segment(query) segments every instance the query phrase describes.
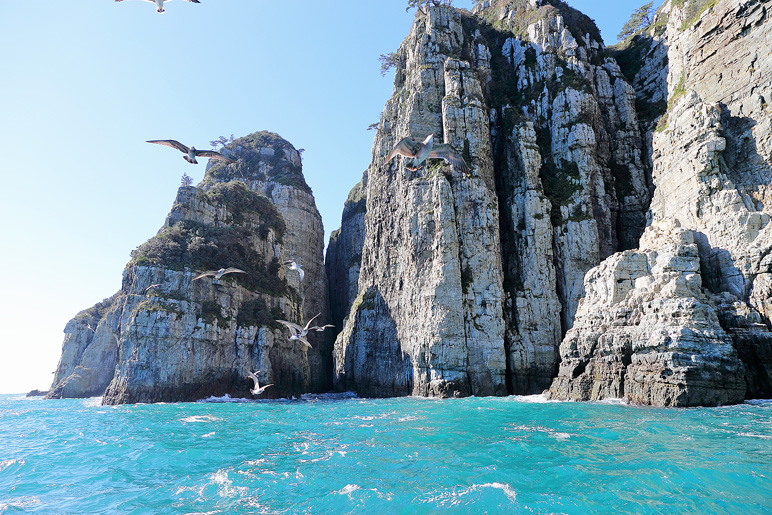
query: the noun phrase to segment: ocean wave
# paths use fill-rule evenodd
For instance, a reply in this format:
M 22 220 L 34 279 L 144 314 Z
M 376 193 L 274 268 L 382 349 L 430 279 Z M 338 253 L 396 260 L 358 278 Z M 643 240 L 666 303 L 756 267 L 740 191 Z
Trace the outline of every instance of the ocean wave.
M 516 502 L 517 497 L 517 493 L 508 483 L 492 482 L 487 483 L 473 484 L 467 487 L 461 487 L 457 486 L 431 496 L 427 499 L 430 503 L 434 503 L 442 507 L 446 507 L 459 505 L 463 503 L 469 504 L 479 500 L 481 495 L 487 497 L 489 494 L 485 491 L 489 489 L 500 490 L 509 502 Z M 465 499 L 474 495 L 477 494 L 475 499 Z
M 194 415 L 192 416 L 185 417 L 179 420 L 188 423 L 211 422 L 219 421 L 223 420 L 223 419 L 210 415 Z
M 772 399 L 751 399 L 744 401 L 744 405 L 745 404 L 757 406 L 768 406 L 772 405 Z
M 313 394 L 305 394 L 301 395 L 301 400 L 308 401 L 337 401 L 353 399 L 359 399 L 358 395 L 354 392 L 327 392 L 329 393 Z
M 19 464 L 17 465 L 22 466 L 26 463 L 25 462 L 24 460 L 10 459 L 11 460 L 0 461 L 0 472 L 10 467 L 15 464 Z
M 30 496 L 26 496 L 13 499 L 0 500 L 0 513 L 1 513 L 10 508 L 18 509 L 23 511 L 28 508 L 41 505 L 41 501 L 38 497 Z
M 207 398 L 195 401 L 201 403 L 239 403 L 262 402 L 277 402 L 281 403 L 285 402 L 302 401 L 308 402 L 327 401 L 339 401 L 360 398 L 353 392 L 329 392 L 331 393 L 313 394 L 302 394 L 299 398 L 294 396 L 274 399 L 259 399 L 237 398 L 232 397 L 228 394 L 221 396 L 211 396 Z
M 230 394 L 226 394 L 222 396 L 211 396 L 207 398 L 198 400 L 195 402 L 200 403 L 235 403 L 250 402 L 254 402 L 254 399 L 238 398 L 234 398 L 229 395 Z
M 535 403 L 540 404 L 552 402 L 556 402 L 546 398 L 545 394 L 535 394 L 533 395 L 517 395 L 512 397 L 516 401 L 526 403 Z

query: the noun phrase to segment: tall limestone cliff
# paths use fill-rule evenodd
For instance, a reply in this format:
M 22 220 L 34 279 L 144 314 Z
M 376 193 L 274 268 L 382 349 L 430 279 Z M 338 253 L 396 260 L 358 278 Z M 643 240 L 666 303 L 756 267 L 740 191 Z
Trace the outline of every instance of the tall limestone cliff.
M 331 276 L 357 278 L 356 297 L 351 301 L 350 287 L 331 302 L 349 309 L 334 349 L 336 387 L 371 395 L 493 395 L 540 392 L 550 384 L 558 363 L 557 349 L 584 293 L 584 273 L 614 252 L 635 247 L 643 230 L 650 196 L 642 141 L 635 109 L 636 96 L 614 59 L 608 57 L 593 21 L 559 1 L 485 1 L 475 16 L 446 7 L 433 7 L 418 15 L 408 37 L 393 56 L 396 74 L 393 97 L 387 102 L 376 135 L 363 195 L 366 211 L 359 221 L 346 219 L 334 242 L 347 240 L 351 254 L 362 258 L 338 264 L 327 258 Z M 469 175 L 432 160 L 420 171 L 408 171 L 402 158 L 385 164 L 385 157 L 402 137 L 422 139 L 429 134 L 455 148 L 472 168 Z
M 772 252 L 772 206 L 769 190 L 772 179 L 772 59 L 767 49 L 772 32 L 769 0 L 668 0 L 662 5 L 648 34 L 636 37 L 619 58 L 638 91 L 638 108 L 652 115 L 648 134 L 654 191 L 649 216 L 651 220 L 640 249 L 613 256 L 587 274 L 584 285 L 588 293 L 579 308 L 575 324 L 562 343 L 560 373 L 549 391 L 552 398 L 581 400 L 620 396 L 632 402 L 680 406 L 734 403 L 750 397 L 772 396 L 772 285 L 769 256 Z
M 210 162 L 204 181 L 197 187 L 181 186 L 167 220 L 157 235 L 136 249 L 124 272 L 122 288 L 117 294 L 77 316 L 67 325 L 63 353 L 49 397 L 77 397 L 103 394 L 104 404 L 193 400 L 214 395 L 250 396 L 251 381 L 245 371 L 259 369 L 261 382 L 274 383 L 263 396 L 276 396 L 331 389 L 331 342 L 318 337 L 312 350 L 287 339 L 287 332 L 275 320 L 305 321 L 320 312 L 320 322 L 328 318 L 326 273 L 323 264 L 323 226 L 309 187 L 303 178 L 299 153 L 287 142 L 273 133 L 259 132 L 236 140 L 222 150 L 237 163 Z M 216 281 L 209 278 L 194 280 L 202 271 L 234 266 L 246 272 L 229 274 Z M 298 273 L 281 266 L 284 259 L 292 259 L 304 266 L 305 278 L 301 283 Z

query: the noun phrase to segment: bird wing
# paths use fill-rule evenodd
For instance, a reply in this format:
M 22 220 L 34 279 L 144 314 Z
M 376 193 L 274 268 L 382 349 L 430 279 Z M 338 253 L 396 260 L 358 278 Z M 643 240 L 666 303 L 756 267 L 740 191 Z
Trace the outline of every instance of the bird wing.
M 323 326 L 314 326 L 308 329 L 310 330 L 314 330 L 318 332 L 323 332 L 326 328 L 330 327 L 334 327 L 334 325 L 328 324 L 327 324 Z
M 305 344 L 307 348 L 311 349 L 313 348 L 311 344 L 308 342 L 306 338 L 301 338 L 303 337 L 299 338 L 300 341 Z
M 292 335 L 296 335 L 303 329 L 298 325 L 294 323 L 284 320 L 275 320 L 280 323 L 286 327 L 291 331 Z
M 465 173 L 469 173 L 469 169 L 465 161 L 453 148 L 446 144 L 439 144 L 433 146 L 427 157 L 443 159 L 449 163 L 454 167 Z
M 177 149 L 186 154 L 189 152 L 189 148 L 181 143 L 175 140 L 148 140 L 147 143 L 153 143 Z
M 310 319 L 302 330 L 302 331 L 306 332 L 308 331 L 312 321 L 319 316 L 320 316 L 321 313 L 318 313 L 318 314 Z
M 189 2 L 193 3 L 200 4 L 200 1 L 198 0 L 186 0 Z M 168 1 L 170 0 L 166 0 Z
M 297 268 L 298 274 L 299 272 L 300 281 L 303 281 L 304 276 L 304 272 L 301 268 Z
M 207 271 L 194 278 L 193 280 L 197 280 L 208 276 L 212 276 L 216 275 L 217 272 L 213 271 Z
M 287 260 L 283 262 L 285 263 L 283 264 L 287 265 L 296 266 L 296 262 L 292 260 Z
M 255 388 L 258 388 L 259 386 L 259 381 L 257 376 L 257 372 L 252 372 L 247 369 L 247 372 L 250 378 L 252 378 L 255 383 Z
M 231 267 L 226 269 L 221 273 L 224 275 L 230 273 L 246 273 L 245 271 L 235 268 Z
M 218 152 L 210 150 L 206 150 L 202 151 L 196 151 L 197 156 L 207 157 L 213 159 L 225 161 L 231 163 L 235 163 L 236 161 L 227 157 L 223 155 Z
M 397 155 L 401 155 L 407 157 L 414 157 L 420 148 L 420 144 L 409 138 L 403 138 L 387 156 L 385 162 L 388 162 Z

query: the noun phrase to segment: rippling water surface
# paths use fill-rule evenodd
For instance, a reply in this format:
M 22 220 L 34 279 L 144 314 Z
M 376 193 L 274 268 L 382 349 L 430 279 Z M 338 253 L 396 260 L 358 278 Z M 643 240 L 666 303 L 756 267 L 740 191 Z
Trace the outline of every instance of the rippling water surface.
M 190 403 L 102 407 L 99 399 L 48 401 L 0 395 L 0 513 L 412 513 L 587 513 L 772 514 L 772 402 L 706 409 L 654 409 L 611 403 L 545 403 L 539 397 L 475 398 L 442 401 L 410 398 L 375 400 L 332 396 L 308 397 L 292 401 Z

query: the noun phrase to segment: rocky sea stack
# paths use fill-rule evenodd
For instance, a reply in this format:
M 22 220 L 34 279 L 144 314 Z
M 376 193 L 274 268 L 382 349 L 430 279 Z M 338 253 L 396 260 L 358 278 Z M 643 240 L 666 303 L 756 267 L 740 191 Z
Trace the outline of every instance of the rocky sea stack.
M 76 316 L 67 326 L 62 359 L 49 397 L 103 395 L 106 403 L 190 400 L 213 395 L 250 396 L 245 368 L 260 369 L 272 396 L 338 389 L 370 396 L 454 396 L 546 393 L 550 398 L 568 400 L 624 399 L 630 402 L 663 406 L 717 405 L 772 395 L 772 235 L 770 231 L 772 167 L 772 60 L 764 49 L 772 31 L 768 16 L 772 0 L 666 0 L 651 25 L 616 47 L 606 48 L 593 21 L 559 0 L 485 0 L 472 12 L 441 6 L 419 12 L 407 38 L 388 60 L 395 70 L 394 89 L 378 124 L 369 167 L 346 201 L 341 228 L 332 235 L 324 262 L 322 223 L 301 171 L 298 151 L 272 133 L 257 133 L 235 141 L 223 150 L 236 164 L 215 163 L 198 187 L 183 187 L 160 234 L 134 251 L 119 293 Z M 401 157 L 385 164 L 386 155 L 404 136 L 422 140 L 430 134 L 462 155 L 471 170 L 465 174 L 439 160 L 413 172 Z M 336 326 L 337 338 L 321 332 L 309 351 L 289 341 L 274 319 L 306 320 L 317 313 Z M 231 266 L 248 271 L 221 279 L 191 281 L 201 271 Z M 280 264 L 294 258 L 307 271 L 304 282 Z
M 274 133 L 260 132 L 233 141 L 221 151 L 238 162 L 234 164 L 210 163 L 203 181 L 197 187 L 181 186 L 167 220 L 157 235 L 133 251 L 124 273 L 121 292 L 80 314 L 67 325 L 63 355 L 48 397 L 75 397 L 104 394 L 105 404 L 194 400 L 211 396 L 250 396 L 251 381 L 245 370 L 261 370 L 260 379 L 274 385 L 265 392 L 266 397 L 326 391 L 332 387 L 330 343 L 322 335 L 308 351 L 300 342 L 289 342 L 277 319 L 303 321 L 321 312 L 320 320 L 327 320 L 327 283 L 323 262 L 323 227 L 310 190 L 303 177 L 299 152 Z M 193 281 L 201 272 L 233 266 L 247 273 L 226 275 L 216 283 L 211 277 Z M 286 271 L 281 263 L 290 258 L 304 265 L 305 279 L 301 282 L 297 273 Z

